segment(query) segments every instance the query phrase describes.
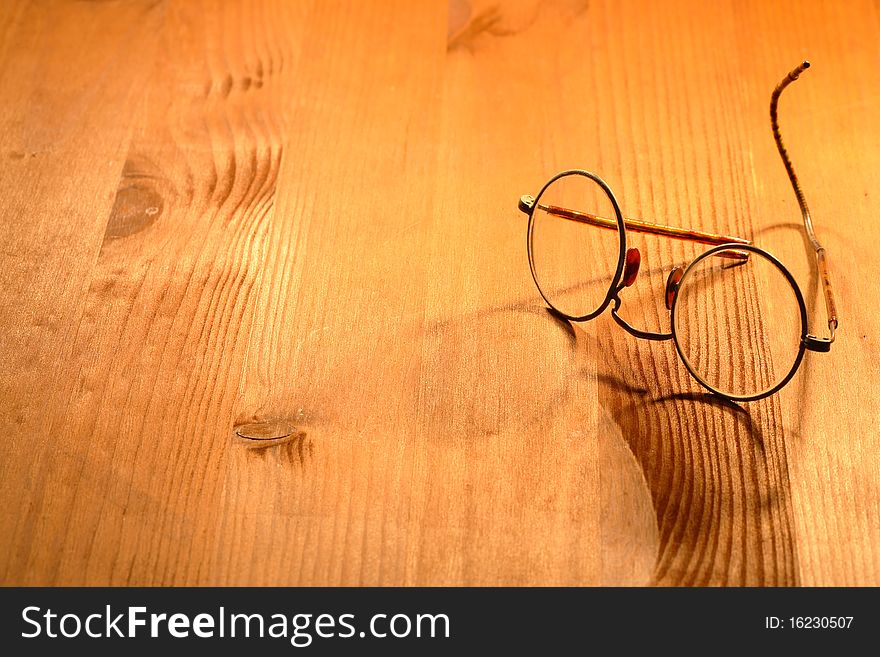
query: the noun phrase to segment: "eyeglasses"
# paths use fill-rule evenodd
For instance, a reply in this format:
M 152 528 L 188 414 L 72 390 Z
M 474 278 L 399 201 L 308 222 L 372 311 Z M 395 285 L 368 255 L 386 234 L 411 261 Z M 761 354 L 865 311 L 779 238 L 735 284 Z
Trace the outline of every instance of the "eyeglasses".
M 807 312 L 802 293 L 790 271 L 773 255 L 742 238 L 672 227 L 624 217 L 610 187 L 596 174 L 582 170 L 563 171 L 547 182 L 535 198 L 527 194 L 519 199 L 519 209 L 528 215 L 528 251 L 530 270 L 539 292 L 554 313 L 570 321 L 586 321 L 595 318 L 613 304 L 611 314 L 617 324 L 636 337 L 651 340 L 672 340 L 688 372 L 706 389 L 731 401 L 754 401 L 776 393 L 794 376 L 806 351 L 829 352 L 838 323 L 825 248 L 817 241 L 808 207 L 779 131 L 777 108 L 780 95 L 810 64 L 806 60 L 781 81 L 772 92 L 770 110 L 773 136 L 799 204 L 807 237 L 814 249 L 825 300 L 829 337 L 818 337 L 808 333 Z M 638 248 L 627 248 L 627 231 L 663 236 L 713 246 L 685 267 L 673 267 L 666 280 L 665 305 L 671 316 L 671 332 L 665 334 L 637 329 L 620 316 L 621 292 L 635 282 L 642 259 Z

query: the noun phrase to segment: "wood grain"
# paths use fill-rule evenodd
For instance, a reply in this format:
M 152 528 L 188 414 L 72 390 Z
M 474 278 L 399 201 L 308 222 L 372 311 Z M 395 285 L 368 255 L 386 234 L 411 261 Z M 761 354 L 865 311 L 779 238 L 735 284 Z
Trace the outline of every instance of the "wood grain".
M 878 147 L 880 17 L 876 3 L 667 3 L 552 0 L 345 3 L 272 0 L 88 2 L 4 2 L 0 11 L 0 220 L 4 236 L 0 294 L 0 582 L 7 584 L 215 585 L 220 584 L 451 584 L 880 585 L 880 419 L 873 393 L 880 382 L 876 315 Z M 776 397 L 735 407 L 710 401 L 688 375 L 671 344 L 634 340 L 605 315 L 589 323 L 565 326 L 546 313 L 527 269 L 524 223 L 515 202 L 562 168 L 589 168 L 609 182 L 627 215 L 754 239 L 790 267 L 807 299 L 811 330 L 822 334 L 823 310 L 815 266 L 802 236 L 797 205 L 772 141 L 767 107 L 772 86 L 806 56 L 814 65 L 782 100 L 781 125 L 832 265 L 842 328 L 830 354 L 808 354 L 796 378 Z M 669 330 L 662 289 L 671 267 L 690 261 L 703 247 L 633 233 L 644 262 L 621 313 L 640 328 Z M 780 328 L 769 315 L 761 334 Z

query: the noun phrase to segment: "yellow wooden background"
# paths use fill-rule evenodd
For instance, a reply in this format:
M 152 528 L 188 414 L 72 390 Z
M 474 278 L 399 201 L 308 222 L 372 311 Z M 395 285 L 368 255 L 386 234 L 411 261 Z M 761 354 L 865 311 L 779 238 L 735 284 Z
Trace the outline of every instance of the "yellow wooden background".
M 336 2 L 164 0 L 85 2 L 0 2 L 0 429 L 0 581 L 5 584 L 737 584 L 880 585 L 880 463 L 877 282 L 880 277 L 880 6 L 870 2 L 618 2 L 586 0 Z M 782 127 L 832 264 L 842 324 L 831 354 L 808 354 L 798 375 L 780 395 L 735 409 L 706 401 L 668 343 L 637 342 L 605 316 L 568 332 L 546 314 L 529 275 L 518 199 L 564 167 L 588 168 L 608 180 L 627 214 L 750 237 L 792 268 L 808 300 L 812 331 L 824 335 L 822 302 L 794 198 L 771 138 L 767 105 L 774 85 L 806 56 L 814 65 L 781 101 Z M 669 327 L 657 304 L 669 266 L 697 255 L 701 248 L 633 234 L 643 254 L 643 271 L 623 310 L 640 327 Z M 235 430 L 249 432 L 289 427 L 290 441 L 251 450 Z

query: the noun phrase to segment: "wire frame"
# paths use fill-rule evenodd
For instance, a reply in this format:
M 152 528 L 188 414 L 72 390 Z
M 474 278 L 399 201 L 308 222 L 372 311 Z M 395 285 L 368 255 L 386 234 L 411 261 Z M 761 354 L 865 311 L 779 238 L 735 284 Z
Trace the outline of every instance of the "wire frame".
M 520 198 L 519 209 L 529 215 L 527 245 L 531 275 L 543 299 L 556 314 L 570 321 L 587 321 L 601 314 L 613 303 L 611 312 L 615 321 L 628 332 L 638 338 L 652 340 L 672 340 L 681 359 L 691 376 L 707 390 L 728 400 L 745 402 L 759 400 L 776 393 L 789 382 L 799 368 L 806 351 L 828 352 L 834 340 L 838 321 L 825 248 L 817 240 L 805 199 L 780 133 L 778 122 L 778 102 L 783 90 L 811 65 L 805 61 L 789 73 L 776 87 L 771 95 L 770 112 L 773 136 L 801 209 L 805 230 L 815 252 L 825 298 L 828 320 L 829 338 L 817 337 L 808 333 L 807 313 L 802 293 L 790 271 L 776 258 L 746 239 L 680 228 L 623 217 L 619 204 L 607 183 L 594 173 L 579 169 L 563 171 L 549 180 L 535 197 L 525 195 Z M 792 290 L 797 303 L 800 323 L 800 337 L 798 351 L 791 369 L 772 387 L 752 394 L 730 394 L 707 382 L 687 358 L 677 331 L 678 287 L 692 269 L 708 258 L 716 255 L 741 261 L 748 260 L 751 254 L 765 258 L 780 272 Z M 602 229 L 618 230 L 619 248 L 616 267 L 603 301 L 595 310 L 583 316 L 573 316 L 556 307 L 540 284 L 536 268 L 533 243 L 535 211 L 539 208 L 563 220 L 574 221 Z M 672 330 L 669 334 L 636 329 L 617 313 L 621 305 L 620 292 L 635 280 L 640 259 L 637 249 L 627 250 L 626 230 L 664 236 L 715 246 L 696 258 L 683 273 L 678 267 L 672 271 L 667 283 L 667 305 L 671 310 Z M 613 218 L 596 216 L 580 209 L 541 205 L 542 198 L 553 183 L 565 176 L 585 176 L 598 185 L 608 197 L 615 214 Z
M 626 243 L 625 224 L 621 209 L 613 193 L 607 183 L 597 175 L 588 171 L 576 169 L 559 172 L 543 186 L 536 198 L 522 197 L 520 208 L 524 210 L 528 209 L 529 219 L 527 237 L 527 245 L 530 269 L 533 280 L 544 301 L 559 315 L 572 321 L 587 321 L 601 314 L 608 306 L 616 295 L 623 275 L 625 260 Z M 594 311 L 582 316 L 573 316 L 566 313 L 556 307 L 542 288 L 537 275 L 533 245 L 535 221 L 535 210 L 540 207 L 541 200 L 547 190 L 557 181 L 568 176 L 583 176 L 597 184 L 607 196 L 615 212 L 612 228 L 616 226 L 619 236 L 619 254 L 616 268 L 604 300 Z
M 801 327 L 798 352 L 790 369 L 773 387 L 750 394 L 738 395 L 723 391 L 709 383 L 699 372 L 689 359 L 682 345 L 678 332 L 678 305 L 681 295 L 675 295 L 671 310 L 672 338 L 678 353 L 688 372 L 698 383 L 711 392 L 730 400 L 742 402 L 756 401 L 773 395 L 788 383 L 798 370 L 807 347 L 808 328 L 806 307 L 803 296 L 792 274 L 779 260 L 766 251 L 753 245 L 740 245 L 737 249 L 764 257 L 780 272 L 792 290 L 798 306 L 800 326 Z M 693 272 L 703 261 L 717 255 L 729 247 L 723 245 L 712 248 L 701 254 L 689 264 L 680 280 L 683 284 L 687 280 L 689 273 Z

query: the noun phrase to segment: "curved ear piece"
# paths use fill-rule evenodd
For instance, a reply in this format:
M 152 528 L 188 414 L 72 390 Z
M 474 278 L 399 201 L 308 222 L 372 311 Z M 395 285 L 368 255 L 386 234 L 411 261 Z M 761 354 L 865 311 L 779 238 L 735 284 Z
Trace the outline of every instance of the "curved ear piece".
M 635 282 L 640 266 L 641 259 L 639 250 L 636 248 L 629 248 L 626 253 L 625 260 L 625 265 L 623 277 L 623 287 L 629 287 Z
M 671 310 L 675 300 L 684 271 L 681 267 L 676 267 L 671 271 L 666 283 L 665 298 L 666 309 Z

